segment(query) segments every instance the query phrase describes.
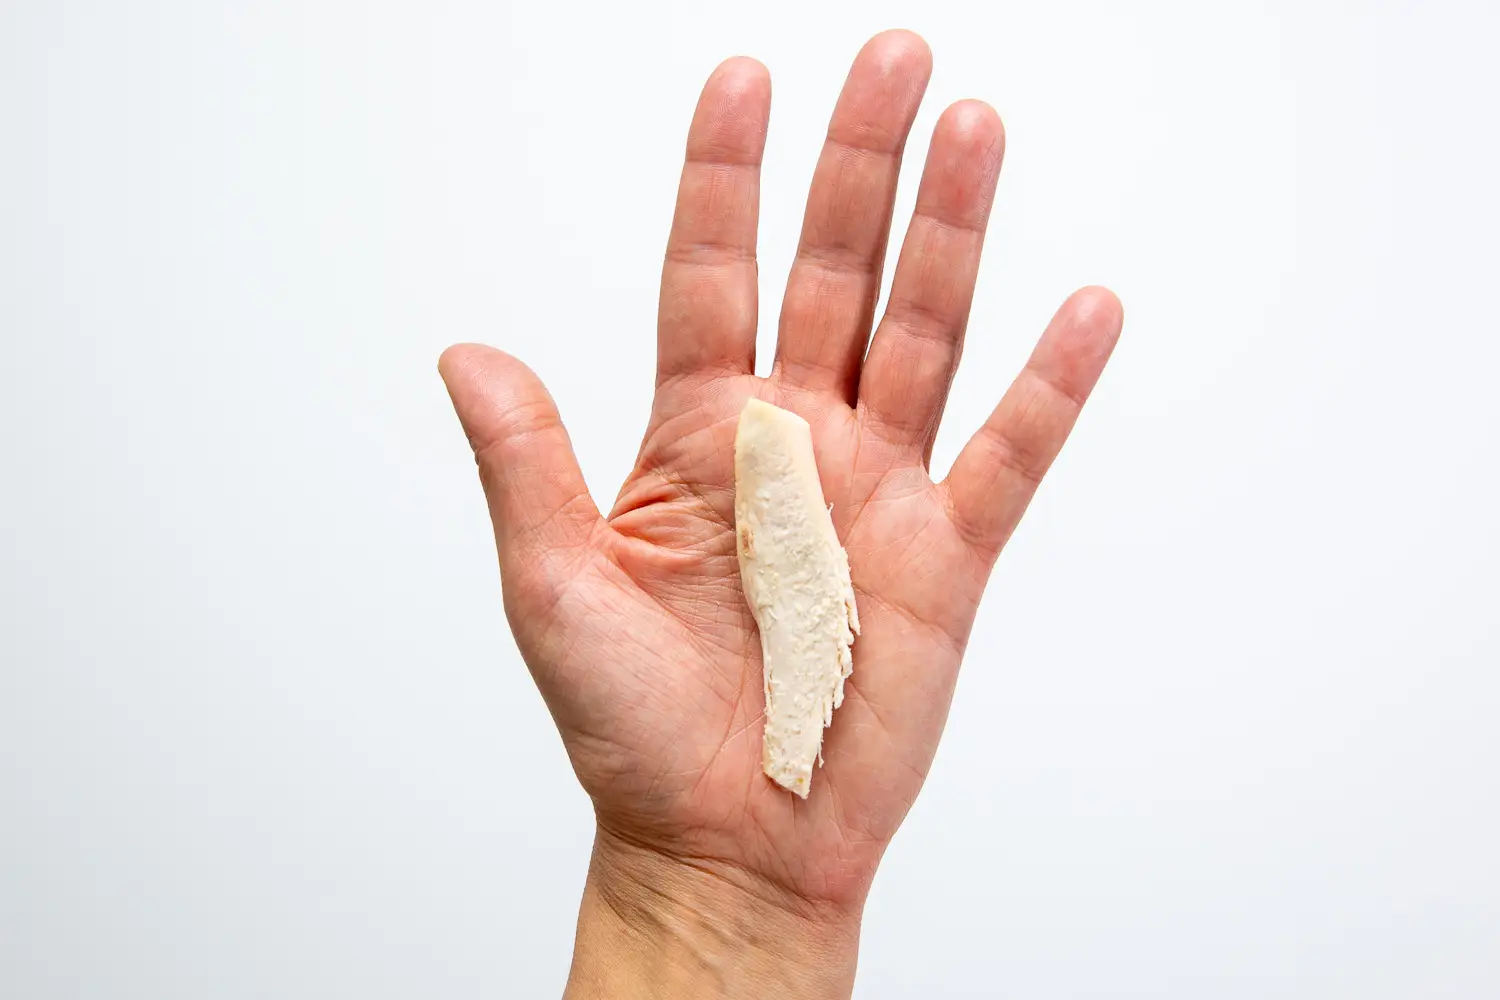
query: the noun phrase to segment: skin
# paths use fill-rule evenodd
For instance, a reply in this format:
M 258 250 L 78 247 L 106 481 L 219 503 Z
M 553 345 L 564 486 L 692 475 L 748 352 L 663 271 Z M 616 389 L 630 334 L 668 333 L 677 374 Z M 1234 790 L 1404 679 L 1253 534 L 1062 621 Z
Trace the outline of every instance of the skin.
M 655 402 L 636 465 L 607 516 L 590 499 L 556 408 L 539 379 L 518 360 L 494 348 L 460 344 L 443 353 L 439 367 L 476 456 L 495 531 L 507 617 L 598 817 L 595 843 L 567 997 L 848 996 L 852 987 L 860 913 L 879 860 L 923 784 L 944 725 L 965 645 L 988 574 L 1100 375 L 1122 328 L 1122 307 L 1110 291 L 1086 287 L 1064 302 L 1023 369 L 941 483 L 926 468 L 962 344 L 1005 142 L 1001 121 L 986 103 L 958 101 L 937 122 L 883 317 L 874 316 L 904 145 L 932 68 L 927 44 L 907 31 L 878 34 L 861 49 L 838 100 L 816 170 L 782 307 L 776 356 L 769 377 L 756 376 L 758 177 L 771 99 L 768 72 L 751 58 L 728 59 L 708 79 L 693 117 L 660 291 Z M 733 441 L 739 411 L 752 395 L 799 413 L 811 423 L 823 487 L 849 558 L 863 629 L 854 649 L 855 667 L 806 802 L 773 785 L 761 772 L 762 667 L 757 634 L 740 588 L 733 520 Z

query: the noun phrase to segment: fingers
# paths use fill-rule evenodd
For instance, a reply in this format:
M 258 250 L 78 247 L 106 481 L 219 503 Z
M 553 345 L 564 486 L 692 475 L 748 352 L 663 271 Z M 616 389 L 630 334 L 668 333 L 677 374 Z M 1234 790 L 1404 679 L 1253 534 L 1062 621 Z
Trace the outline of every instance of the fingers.
M 675 213 L 664 264 L 659 309 L 657 385 L 684 375 L 750 372 L 753 368 L 757 313 L 756 236 L 759 200 L 759 175 L 769 113 L 770 81 L 764 66 L 748 58 L 733 58 L 720 65 L 705 84 L 691 124 Z
M 986 557 L 993 559 L 1013 531 L 1042 478 L 1068 437 L 1082 406 L 1095 385 L 1119 337 L 1124 317 L 1119 300 L 1105 288 L 1084 288 L 1070 297 L 1053 319 L 1024 368 L 986 422 L 961 451 L 946 481 L 954 524 Z
M 1004 131 L 997 113 L 981 101 L 962 101 L 947 109 L 936 124 L 913 215 L 895 272 L 886 312 L 874 337 L 859 383 L 858 400 L 862 419 L 879 436 L 927 460 L 959 356 L 975 284 L 983 240 L 1003 155 Z
M 509 584 L 511 571 L 544 569 L 577 556 L 601 521 L 590 497 L 554 403 L 539 379 L 520 361 L 500 351 L 479 345 L 457 345 L 444 352 L 438 366 L 477 460 L 494 527 L 502 574 Z
M 912 32 L 895 30 L 874 36 L 856 57 L 835 108 L 811 187 L 798 250 L 790 273 L 780 320 L 776 370 L 783 383 L 797 388 L 834 393 L 851 405 L 878 295 L 903 149 L 931 73 L 931 54 L 925 42 Z

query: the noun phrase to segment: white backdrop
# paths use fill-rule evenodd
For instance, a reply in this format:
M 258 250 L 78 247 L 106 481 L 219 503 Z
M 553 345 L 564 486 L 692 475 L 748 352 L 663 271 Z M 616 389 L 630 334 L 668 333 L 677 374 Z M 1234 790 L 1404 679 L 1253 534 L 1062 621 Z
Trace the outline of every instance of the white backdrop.
M 850 58 L 881 27 L 911 26 L 930 40 L 937 68 L 908 156 L 919 164 L 936 112 L 957 97 L 985 97 L 1006 119 L 1009 149 L 965 356 L 934 463 L 939 472 L 990 409 L 1054 308 L 1076 285 L 1108 283 L 1126 303 L 1125 336 L 1092 404 L 992 579 L 931 781 L 889 854 L 868 906 L 858 997 L 1465 998 L 1500 996 L 1500 396 L 1496 7 L 1493 3 L 901 3 L 577 4 L 8 0 L 0 20 L 0 996 L 34 998 L 548 997 L 561 991 L 591 833 L 590 812 L 505 627 L 486 513 L 468 452 L 434 368 L 439 349 L 455 340 L 488 340 L 530 361 L 556 395 L 597 498 L 607 505 L 632 459 L 649 405 L 656 284 L 688 117 L 702 79 L 723 56 L 750 53 L 768 64 L 775 85 L 762 214 L 763 359 L 824 125 Z

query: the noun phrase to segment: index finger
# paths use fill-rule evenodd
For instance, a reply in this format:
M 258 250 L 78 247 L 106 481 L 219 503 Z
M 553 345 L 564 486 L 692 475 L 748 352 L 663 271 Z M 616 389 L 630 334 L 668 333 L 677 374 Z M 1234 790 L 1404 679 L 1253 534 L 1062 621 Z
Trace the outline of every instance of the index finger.
M 770 101 L 770 79 L 765 67 L 753 59 L 737 57 L 720 64 L 704 86 L 689 131 L 685 160 L 663 270 L 659 305 L 657 385 L 691 374 L 747 373 L 753 370 L 757 315 L 756 233 L 758 222 L 760 166 L 765 143 Z

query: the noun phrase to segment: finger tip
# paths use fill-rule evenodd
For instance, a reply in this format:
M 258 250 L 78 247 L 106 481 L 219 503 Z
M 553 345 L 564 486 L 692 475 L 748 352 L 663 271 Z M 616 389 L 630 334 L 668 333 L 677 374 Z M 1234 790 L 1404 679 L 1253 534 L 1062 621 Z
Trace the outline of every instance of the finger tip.
M 492 349 L 477 343 L 464 342 L 451 345 L 442 351 L 437 362 L 438 371 L 444 379 L 448 380 L 469 365 L 478 354 Z
M 529 368 L 513 356 L 502 350 L 481 343 L 466 342 L 452 345 L 441 353 L 438 360 L 438 372 L 451 393 L 462 394 L 496 380 L 505 381 L 512 377 L 517 369 L 529 372 Z
M 945 108 L 935 123 L 928 155 L 928 170 L 936 169 L 951 175 L 957 194 L 972 190 L 984 192 L 984 213 L 987 217 L 989 202 L 993 195 L 1005 154 L 1005 134 L 1003 124 L 996 110 L 985 102 L 977 99 L 966 99 L 954 103 Z
M 1123 326 L 1124 311 L 1122 302 L 1112 290 L 1104 286 L 1092 285 L 1081 289 L 1072 296 L 1074 314 L 1078 324 L 1101 330 L 1111 339 L 1118 337 Z
M 739 95 L 746 95 L 768 93 L 770 85 L 770 73 L 765 64 L 753 57 L 745 55 L 736 55 L 723 60 L 715 69 L 710 77 L 710 84 L 716 84 L 727 92 Z
M 957 138 L 974 144 L 1003 146 L 1005 138 L 1004 124 L 999 114 L 993 106 L 982 100 L 974 98 L 966 98 L 949 105 L 940 117 L 939 127 L 952 131 Z
M 437 370 L 445 382 L 449 380 L 451 375 L 463 362 L 467 349 L 474 346 L 466 343 L 452 344 L 442 351 L 437 360 Z
M 721 62 L 710 75 L 702 90 L 689 135 L 689 154 L 710 159 L 758 163 L 763 151 L 770 109 L 770 78 L 765 66 L 749 56 L 735 56 Z
M 931 72 L 932 56 L 930 47 L 924 38 L 913 30 L 902 28 L 893 28 L 879 32 L 868 40 L 862 48 L 860 56 L 877 59 L 885 68 L 892 69 L 899 66 L 924 72 Z

